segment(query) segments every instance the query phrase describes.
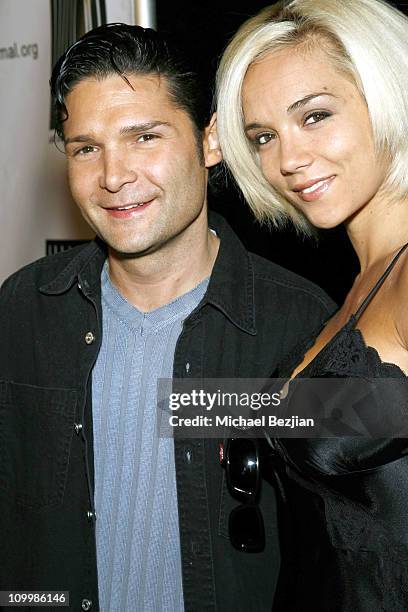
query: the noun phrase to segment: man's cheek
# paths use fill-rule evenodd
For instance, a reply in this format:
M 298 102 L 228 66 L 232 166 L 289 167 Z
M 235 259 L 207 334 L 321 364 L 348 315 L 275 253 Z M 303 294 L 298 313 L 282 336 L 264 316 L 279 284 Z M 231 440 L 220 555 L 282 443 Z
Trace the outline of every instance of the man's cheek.
M 67 173 L 68 182 L 72 195 L 75 200 L 79 202 L 83 199 L 87 197 L 92 190 L 92 182 L 89 177 L 79 170 L 75 168 L 68 166 L 68 175 Z
M 77 174 L 72 164 L 68 162 L 67 169 L 67 178 L 71 191 L 72 191 L 76 190 L 77 178 Z

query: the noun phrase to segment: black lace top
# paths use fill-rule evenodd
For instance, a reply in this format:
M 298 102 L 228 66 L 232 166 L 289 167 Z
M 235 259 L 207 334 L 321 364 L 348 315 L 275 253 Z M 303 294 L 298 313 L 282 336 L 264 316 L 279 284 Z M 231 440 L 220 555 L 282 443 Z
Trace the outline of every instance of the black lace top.
M 278 496 L 282 564 L 274 610 L 289 612 L 315 611 L 328 612 L 406 612 L 408 608 L 408 439 L 373 439 L 353 437 L 318 439 L 272 439 L 272 469 Z M 359 318 L 383 283 L 407 245 L 396 256 L 360 308 L 298 376 L 307 378 L 329 376 L 393 378 L 392 393 L 383 402 L 385 412 L 395 408 L 408 414 L 407 377 L 397 365 L 382 362 L 376 349 L 367 346 L 360 331 L 355 328 Z M 302 342 L 282 363 L 279 370 L 279 378 L 289 377 L 319 333 L 320 327 L 310 341 Z

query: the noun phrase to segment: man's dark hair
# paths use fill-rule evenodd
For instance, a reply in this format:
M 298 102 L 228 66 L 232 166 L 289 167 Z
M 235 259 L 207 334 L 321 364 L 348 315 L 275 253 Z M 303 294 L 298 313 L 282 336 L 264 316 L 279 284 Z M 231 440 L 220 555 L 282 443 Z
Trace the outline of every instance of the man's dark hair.
M 68 94 L 81 80 L 91 77 L 102 79 L 113 74 L 118 74 L 131 86 L 126 75 L 144 75 L 155 74 L 165 78 L 169 94 L 177 107 L 185 111 L 191 119 L 196 133 L 197 142 L 202 153 L 202 133 L 210 118 L 208 100 L 197 71 L 193 69 L 184 52 L 173 44 L 169 38 L 151 29 L 117 23 L 100 26 L 85 34 L 63 54 L 54 67 L 50 81 L 51 90 L 56 112 L 56 132 L 63 139 L 63 124 L 68 116 L 65 100 Z

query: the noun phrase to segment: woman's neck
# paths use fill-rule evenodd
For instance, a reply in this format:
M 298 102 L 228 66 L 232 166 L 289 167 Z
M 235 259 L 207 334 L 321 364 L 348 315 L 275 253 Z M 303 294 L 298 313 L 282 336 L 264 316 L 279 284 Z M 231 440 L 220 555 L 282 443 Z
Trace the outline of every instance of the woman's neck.
M 408 199 L 398 199 L 383 195 L 378 195 L 350 219 L 346 223 L 347 232 L 358 257 L 360 264 L 361 274 L 379 262 L 389 257 L 408 241 Z

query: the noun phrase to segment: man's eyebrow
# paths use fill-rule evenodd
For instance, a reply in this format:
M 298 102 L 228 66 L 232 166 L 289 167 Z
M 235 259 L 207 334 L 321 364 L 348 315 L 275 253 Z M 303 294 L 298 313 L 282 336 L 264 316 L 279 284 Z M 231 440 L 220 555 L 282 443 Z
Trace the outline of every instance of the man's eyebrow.
M 64 143 L 65 147 L 68 144 L 75 142 L 94 142 L 94 139 L 89 135 L 78 135 L 68 138 L 64 138 Z
M 313 93 L 306 96 L 297 101 L 290 105 L 287 109 L 287 113 L 290 114 L 304 106 L 310 101 L 320 96 L 325 96 L 338 97 L 333 94 L 326 92 L 319 92 L 317 93 Z M 253 129 L 258 129 L 264 126 L 256 122 L 245 125 L 245 131 L 249 131 Z
M 119 134 L 123 136 L 135 134 L 139 134 L 143 132 L 148 131 L 160 126 L 170 126 L 171 124 L 167 122 L 159 120 L 156 120 L 147 122 L 133 124 L 120 128 Z M 95 142 L 95 139 L 90 135 L 78 135 L 64 139 L 64 144 L 67 145 L 74 142 Z
M 138 123 L 126 126 L 120 129 L 120 135 L 127 135 L 138 134 L 142 132 L 148 131 L 157 127 L 164 126 L 170 126 L 171 124 L 167 122 L 158 120 L 151 121 L 142 123 Z

